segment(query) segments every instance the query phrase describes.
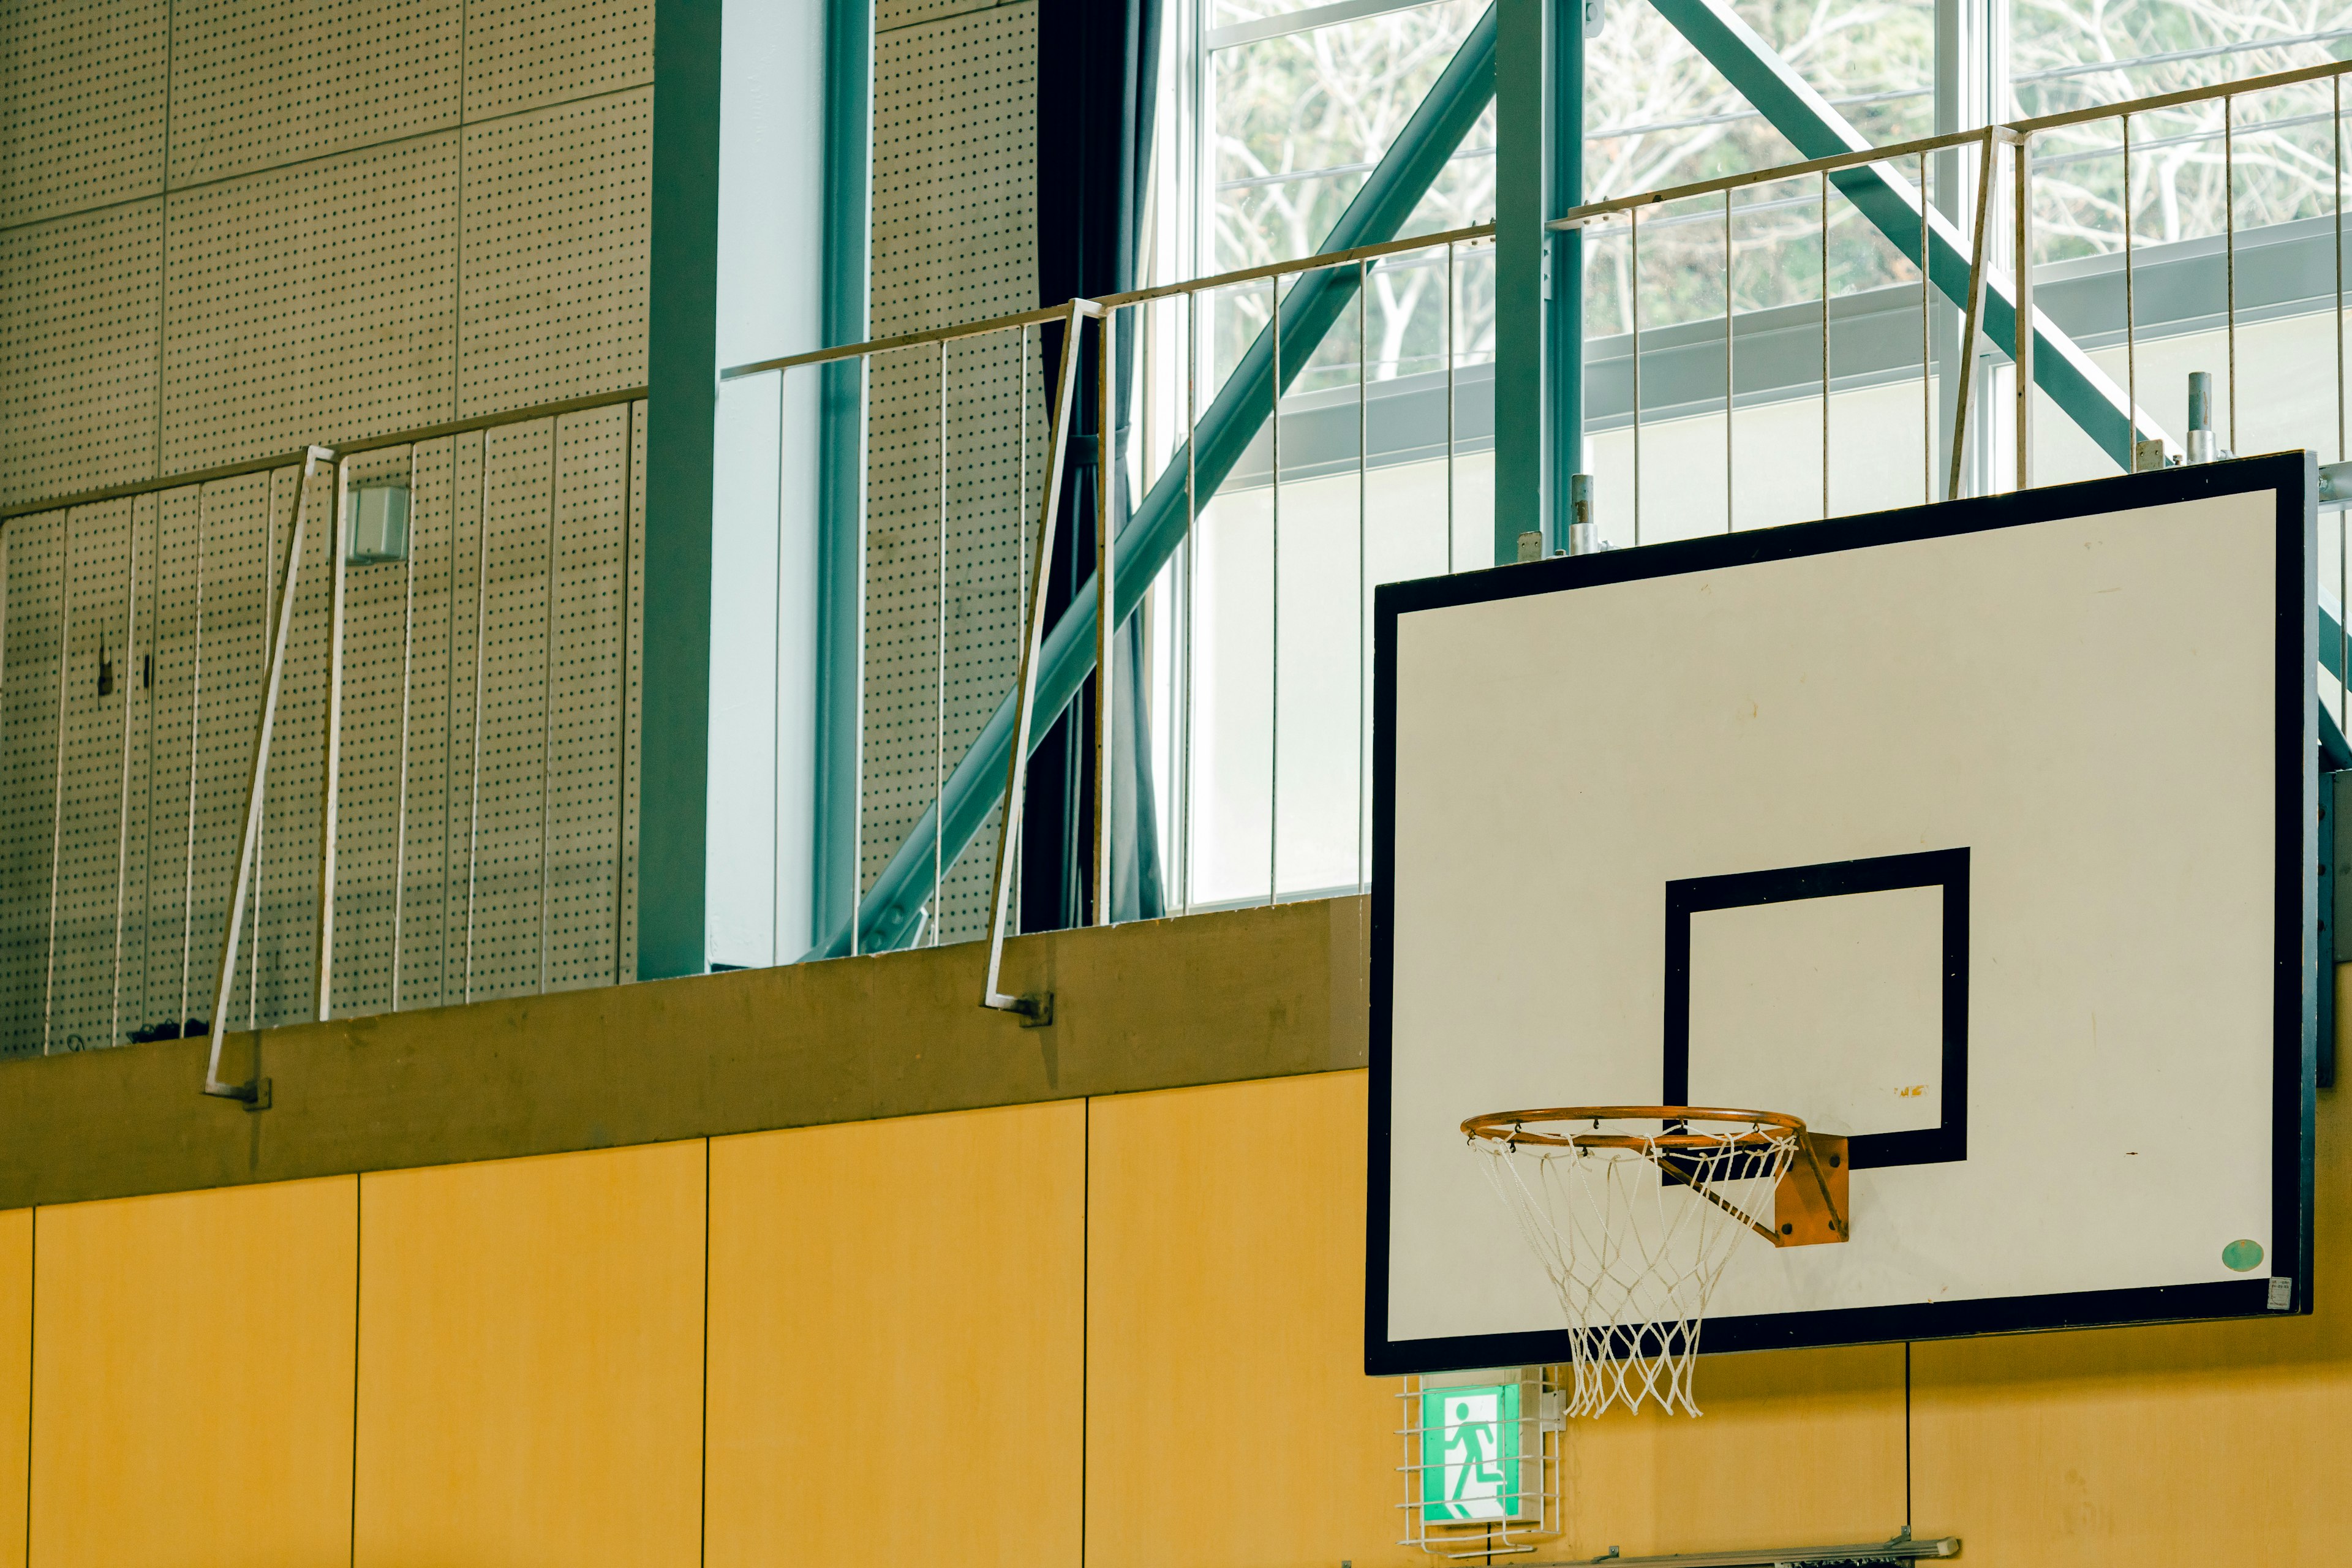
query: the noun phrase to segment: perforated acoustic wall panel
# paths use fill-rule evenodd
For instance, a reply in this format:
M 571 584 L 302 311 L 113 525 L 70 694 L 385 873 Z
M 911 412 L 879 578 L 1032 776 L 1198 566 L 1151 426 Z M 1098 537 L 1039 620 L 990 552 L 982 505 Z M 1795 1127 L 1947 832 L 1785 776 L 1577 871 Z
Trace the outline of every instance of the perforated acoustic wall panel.
M 54 496 L 636 384 L 645 379 L 652 7 L 646 0 L 27 0 L 0 7 L 0 498 Z M 364 455 L 352 479 L 413 479 L 410 559 L 347 568 L 332 1005 L 353 1012 L 615 979 L 633 964 L 633 820 L 644 405 L 501 428 L 485 441 L 479 433 Z M 208 1015 L 233 886 L 275 595 L 286 575 L 298 475 L 285 468 L 8 523 L 0 702 L 0 1049 L 89 1047 Z M 275 1024 L 315 1010 L 335 494 L 315 485 L 230 1023 Z
M 652 89 L 647 87 L 469 128 L 465 133 L 464 321 L 458 401 L 460 416 L 640 384 L 646 377 Z
M 5 812 L 6 886 L 0 889 L 0 1038 L 8 1055 L 41 1050 L 47 1028 L 58 785 L 61 652 L 66 633 L 67 520 L 60 510 L 16 520 L 4 540 L 9 578 L 5 588 L 5 655 L 0 655 L 0 721 L 5 722 Z
M 163 462 L 166 471 L 234 461 L 447 418 L 453 401 L 458 173 L 455 133 L 347 154 L 173 195 L 170 202 L 171 259 L 165 328 Z
M 165 99 L 163 75 L 171 14 L 169 0 L 21 0 L 0 8 L 0 226 L 20 225 L 60 213 L 92 209 L 160 191 L 164 163 Z
M 182 187 L 457 125 L 466 18 L 462 0 L 173 0 L 173 46 L 171 65 L 170 184 Z
M 941 365 L 936 348 L 887 356 L 875 363 L 869 427 L 865 876 L 870 882 L 935 795 L 939 773 L 953 768 L 1013 679 L 1021 573 L 1023 382 L 1028 381 L 1033 449 L 1044 444 L 1034 353 L 1010 337 L 954 346 L 946 362 L 946 496 L 941 499 Z M 1034 302 L 1034 140 L 1035 6 L 1021 3 L 925 21 L 941 7 L 908 6 L 887 10 L 877 42 L 872 330 L 878 336 L 1024 309 Z M 964 940 L 984 932 L 996 832 L 993 821 L 943 880 L 941 916 L 925 940 Z M 941 690 L 941 618 L 946 622 L 944 700 Z
M 154 472 L 164 205 L 157 200 L 0 232 L 0 496 L 16 501 L 134 480 Z

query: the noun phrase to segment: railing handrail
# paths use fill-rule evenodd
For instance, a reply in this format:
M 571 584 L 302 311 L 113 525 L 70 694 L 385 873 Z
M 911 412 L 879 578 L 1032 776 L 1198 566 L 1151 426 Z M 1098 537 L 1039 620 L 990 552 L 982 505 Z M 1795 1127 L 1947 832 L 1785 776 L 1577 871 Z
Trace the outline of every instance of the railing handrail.
M 1577 228 L 1597 218 L 1639 208 L 1843 169 L 1888 162 L 1961 146 L 1980 144 L 1989 137 L 2007 144 L 2052 130 L 2151 112 L 2201 102 L 2231 99 L 2352 73 L 2352 59 L 2276 72 L 2048 115 L 1996 123 L 1699 181 L 1583 204 L 1545 225 L 1552 230 Z
M 302 466 L 311 447 L 304 447 L 284 453 L 16 503 L 0 504 L 0 522 L 47 513 Z M 332 449 L 341 458 L 524 423 L 637 401 L 650 395 L 647 386 L 638 385 L 337 443 Z
M 1355 264 L 1388 255 L 1474 242 L 1494 237 L 1496 225 L 1488 223 L 1391 240 L 1104 296 L 951 326 L 753 362 L 720 370 L 721 382 L 810 365 L 1064 321 L 1074 302 L 1087 317 L 1169 298 L 1211 291 L 1269 279 Z

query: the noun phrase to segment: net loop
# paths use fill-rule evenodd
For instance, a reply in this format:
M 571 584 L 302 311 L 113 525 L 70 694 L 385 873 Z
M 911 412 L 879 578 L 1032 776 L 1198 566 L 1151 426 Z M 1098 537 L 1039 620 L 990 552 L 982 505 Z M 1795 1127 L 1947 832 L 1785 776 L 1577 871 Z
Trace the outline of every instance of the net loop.
M 1691 1380 L 1707 1304 L 1727 1265 L 1750 1232 L 1769 1239 L 1774 1190 L 1797 1153 L 1805 1126 L 1794 1116 L 1697 1107 L 1612 1107 L 1496 1112 L 1465 1121 L 1462 1128 L 1552 1285 L 1570 1334 L 1571 1373 L 1566 1414 L 1592 1416 L 1652 1402 L 1666 1412 L 1698 1415 Z

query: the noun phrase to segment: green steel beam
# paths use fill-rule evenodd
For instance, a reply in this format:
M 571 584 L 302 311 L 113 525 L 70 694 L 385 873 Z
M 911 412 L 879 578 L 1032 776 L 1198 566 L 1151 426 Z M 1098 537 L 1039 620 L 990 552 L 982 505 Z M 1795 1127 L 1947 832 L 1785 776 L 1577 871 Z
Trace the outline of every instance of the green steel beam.
M 816 719 L 811 930 L 821 932 L 845 926 L 856 900 L 860 872 L 857 851 L 863 517 L 866 458 L 864 413 L 866 368 L 862 359 L 849 359 L 820 368 Z M 827 345 L 859 343 L 868 337 L 869 302 L 873 34 L 873 0 L 826 0 L 824 215 L 821 329 Z
M 1495 77 L 1496 131 L 1496 305 L 1497 321 L 1533 325 L 1544 320 L 1543 273 L 1548 220 L 1567 209 L 1548 210 L 1547 16 L 1556 0 L 1496 0 L 1498 51 Z M 1490 561 L 1498 564 L 1514 561 L 1519 533 L 1542 528 L 1548 479 L 1544 333 L 1526 330 L 1497 333 L 1494 370 L 1495 472 Z
M 715 416 L 721 0 L 656 0 L 650 232 L 644 622 L 637 978 L 701 973 L 706 966 L 706 887 Z
M 1721 0 L 1651 0 L 1657 10 L 1807 159 L 1830 157 L 1870 144 Z M 2135 422 L 2124 392 L 2039 310 L 2034 326 L 2034 382 L 2120 468 L 2129 472 L 2136 423 L 2139 438 L 2156 439 L 2162 432 L 2143 408 Z M 1836 173 L 1830 179 L 1902 254 L 1919 263 L 1921 195 L 1886 165 L 1871 165 Z M 1966 238 L 1948 219 L 1931 213 L 1928 276 L 1939 292 L 1966 308 L 1970 252 Z M 1990 278 L 1988 267 L 1983 322 L 1985 336 L 2014 357 L 2017 321 L 2012 291 Z
M 1496 10 L 1491 5 L 1328 235 L 1323 250 L 1344 249 L 1394 238 L 1495 95 L 1497 37 Z M 901 945 L 912 932 L 929 886 L 935 839 L 949 865 L 968 847 L 1002 797 L 1014 721 L 1014 698 L 1008 694 L 866 894 L 858 917 L 860 952 L 885 951 Z M 1273 332 L 1281 332 L 1283 384 L 1286 387 L 1358 292 L 1357 269 L 1344 267 L 1301 274 L 1282 303 L 1275 323 L 1252 344 L 1193 429 L 1192 463 L 1197 497 L 1213 496 L 1264 424 L 1276 395 Z M 1112 614 L 1122 624 L 1181 542 L 1191 521 L 1186 503 L 1187 453 L 1181 446 L 1115 542 L 1119 563 Z M 1090 574 L 1070 608 L 1048 634 L 1039 660 L 1033 735 L 1043 737 L 1093 669 L 1096 600 Z M 849 952 L 850 923 L 843 919 L 807 956 L 839 956 Z

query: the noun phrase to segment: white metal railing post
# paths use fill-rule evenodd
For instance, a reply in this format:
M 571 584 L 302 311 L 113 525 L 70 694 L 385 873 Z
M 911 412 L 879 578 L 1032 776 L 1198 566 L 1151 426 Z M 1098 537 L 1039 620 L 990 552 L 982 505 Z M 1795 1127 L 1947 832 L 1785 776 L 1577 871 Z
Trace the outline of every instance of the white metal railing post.
M 333 510 L 328 532 L 329 566 L 331 573 L 322 774 L 315 1016 L 322 1022 L 331 1016 L 340 752 L 346 584 L 346 555 L 343 541 L 351 458 L 346 455 L 337 462 Z
M 1047 464 L 1033 582 L 1034 588 L 1024 626 L 1017 672 L 1018 693 L 992 897 L 988 964 L 981 1005 L 1017 1015 L 1030 1026 L 1052 1021 L 1051 993 L 1008 995 L 999 990 L 1005 925 L 1024 790 L 1027 756 L 1034 715 L 1037 663 L 1045 626 L 1045 588 L 1066 467 L 1069 428 L 1076 394 L 1077 335 L 1087 316 L 1100 313 L 1091 301 L 1074 298 L 1065 309 L 1063 349 L 1050 415 Z M 856 912 L 853 906 L 852 948 L 856 941 Z
M 227 1085 L 218 1078 L 226 1028 L 226 1013 L 260 826 L 268 764 L 305 539 L 310 480 L 319 465 L 335 459 L 332 449 L 314 445 L 306 451 L 298 480 L 297 503 L 286 573 L 268 648 L 267 682 L 254 744 L 239 855 L 210 1022 L 210 1051 L 202 1093 L 238 1100 L 256 1110 L 267 1107 L 266 1081 L 257 1075 L 244 1084 Z

